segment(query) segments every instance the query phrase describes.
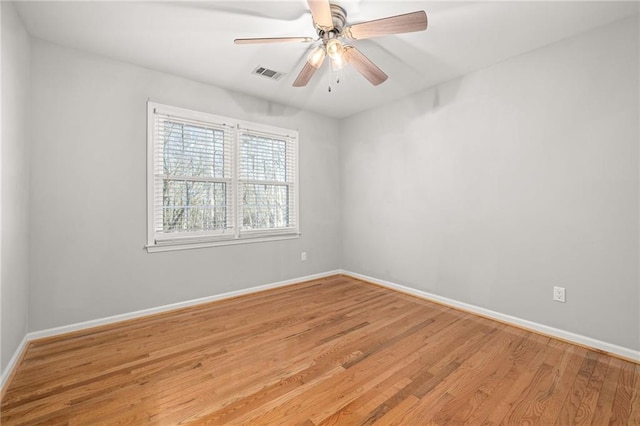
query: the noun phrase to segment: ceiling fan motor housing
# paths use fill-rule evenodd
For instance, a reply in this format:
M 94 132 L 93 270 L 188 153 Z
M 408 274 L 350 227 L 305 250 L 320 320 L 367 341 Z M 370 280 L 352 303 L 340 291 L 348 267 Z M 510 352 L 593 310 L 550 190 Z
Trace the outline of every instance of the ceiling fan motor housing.
M 325 46 L 329 40 L 336 38 L 341 35 L 342 30 L 346 22 L 346 18 L 347 14 L 344 8 L 336 4 L 331 4 L 330 6 L 333 23 L 333 28 L 328 30 L 323 28 L 324 27 L 316 26 L 319 37 Z
M 333 22 L 334 30 L 339 36 L 344 26 L 346 21 L 347 13 L 344 8 L 336 4 L 331 4 L 330 7 Z

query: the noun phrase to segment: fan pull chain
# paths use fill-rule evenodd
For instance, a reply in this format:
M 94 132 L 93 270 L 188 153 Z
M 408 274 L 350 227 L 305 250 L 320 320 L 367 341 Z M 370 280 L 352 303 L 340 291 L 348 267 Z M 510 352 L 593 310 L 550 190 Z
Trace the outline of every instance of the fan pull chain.
M 339 71 L 335 71 L 336 76 L 335 79 L 335 83 L 338 84 L 340 83 L 340 73 Z M 328 88 L 328 92 L 332 92 L 331 83 L 331 79 L 330 77 L 330 82 Z

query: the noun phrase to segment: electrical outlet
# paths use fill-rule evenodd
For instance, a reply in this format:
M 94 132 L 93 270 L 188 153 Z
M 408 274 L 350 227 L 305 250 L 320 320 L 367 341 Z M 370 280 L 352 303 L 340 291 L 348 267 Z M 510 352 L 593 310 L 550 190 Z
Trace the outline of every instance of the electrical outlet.
M 565 288 L 563 287 L 554 286 L 553 289 L 553 300 L 556 301 L 564 303 L 566 302 L 565 295 Z
M 307 260 L 307 253 L 305 252 L 301 252 L 301 260 L 302 262 L 306 262 Z

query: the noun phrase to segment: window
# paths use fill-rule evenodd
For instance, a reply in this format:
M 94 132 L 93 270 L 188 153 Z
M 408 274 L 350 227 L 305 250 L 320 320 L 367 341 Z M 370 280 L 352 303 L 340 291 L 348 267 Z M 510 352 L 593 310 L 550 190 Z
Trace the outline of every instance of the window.
M 148 252 L 290 238 L 299 236 L 298 217 L 297 149 L 298 141 L 297 131 L 271 127 L 149 102 L 148 113 Z

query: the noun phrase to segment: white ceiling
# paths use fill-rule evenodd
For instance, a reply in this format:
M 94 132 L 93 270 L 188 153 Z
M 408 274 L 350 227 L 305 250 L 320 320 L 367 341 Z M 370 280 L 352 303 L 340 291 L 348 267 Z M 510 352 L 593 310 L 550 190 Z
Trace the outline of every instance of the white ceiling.
M 285 1 L 259 1 L 83 2 L 18 2 L 18 11 L 29 31 L 35 37 L 274 101 L 337 117 L 344 117 L 407 95 L 469 72 L 637 13 L 637 2 L 465 2 L 337 0 L 348 12 L 347 22 L 353 23 L 420 10 L 427 11 L 429 25 L 427 31 L 352 42 L 389 75 L 389 80 L 376 88 L 350 68 L 344 69 L 339 85 L 333 84 L 331 94 L 327 89 L 332 75 L 326 62 L 306 88 L 293 88 L 291 84 L 304 63 L 310 44 L 233 45 L 233 38 L 289 36 L 316 36 L 305 0 Z M 258 65 L 287 73 L 281 80 L 275 81 L 249 74 Z

